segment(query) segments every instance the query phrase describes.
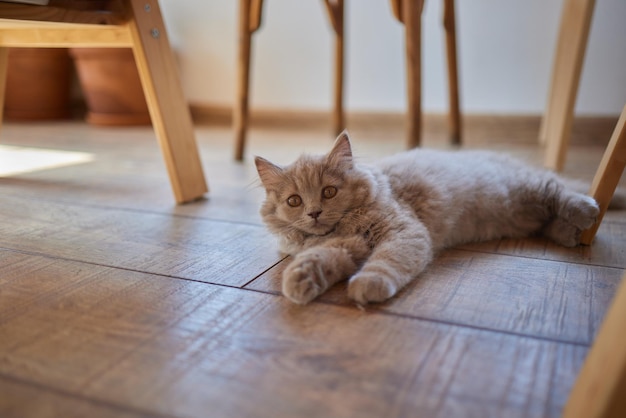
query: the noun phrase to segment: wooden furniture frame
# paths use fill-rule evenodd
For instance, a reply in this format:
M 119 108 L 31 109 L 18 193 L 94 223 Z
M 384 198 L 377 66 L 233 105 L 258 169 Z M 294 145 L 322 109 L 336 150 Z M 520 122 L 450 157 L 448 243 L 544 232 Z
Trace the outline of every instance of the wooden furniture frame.
M 6 3 L 0 2 L 0 107 L 3 103 L 6 79 L 8 47 L 132 47 L 154 129 L 164 157 L 175 199 L 179 203 L 192 201 L 203 196 L 208 190 L 198 152 L 190 113 L 182 91 L 176 66 L 159 6 L 158 0 L 113 0 L 109 1 L 77 0 L 51 0 L 47 6 Z
M 404 24 L 405 32 L 407 87 L 407 147 L 412 148 L 420 145 L 422 125 L 421 92 L 421 16 L 424 0 L 390 0 L 393 13 L 396 19 Z M 239 40 L 237 89 L 233 120 L 235 135 L 235 159 L 241 161 L 243 157 L 249 121 L 250 59 L 252 44 L 252 35 L 261 27 L 263 0 L 239 0 Z M 323 0 L 334 32 L 335 54 L 334 104 L 333 117 L 333 130 L 337 135 L 345 128 L 344 101 L 344 45 L 345 41 L 344 0 Z M 443 25 L 445 29 L 448 71 L 450 113 L 450 136 L 453 143 L 457 144 L 461 142 L 461 125 L 457 62 L 456 30 L 454 0 L 444 0 L 444 8 Z
M 626 321 L 626 275 L 625 275 L 603 322 L 571 392 L 563 413 L 563 418 L 597 418 L 622 417 L 626 416 L 626 335 L 624 326 Z M 590 193 L 600 205 L 601 212 L 595 225 L 583 233 L 580 240 L 584 244 L 591 244 L 626 165 L 626 106 L 625 106 L 594 178 Z
M 590 245 L 613 196 L 626 165 L 626 105 L 623 109 L 620 117 L 592 182 L 589 194 L 597 201 L 600 207 L 600 213 L 594 226 L 588 230 L 583 232 L 581 239 L 582 244 Z
M 567 149 L 571 132 L 576 100 L 592 18 L 595 0 L 564 0 L 560 26 L 552 73 L 551 84 L 547 107 L 542 120 L 539 136 L 540 143 L 546 144 L 546 151 L 544 163 L 546 167 L 561 172 L 565 163 Z
M 563 412 L 563 418 L 618 418 L 626 416 L 626 335 L 624 331 L 624 324 L 626 316 L 626 275 L 625 275 L 601 326 L 597 336 L 586 358 Z

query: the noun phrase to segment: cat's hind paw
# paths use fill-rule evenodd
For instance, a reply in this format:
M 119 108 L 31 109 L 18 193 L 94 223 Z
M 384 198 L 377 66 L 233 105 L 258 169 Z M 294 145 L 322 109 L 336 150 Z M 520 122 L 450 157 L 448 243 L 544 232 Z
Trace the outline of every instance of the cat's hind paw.
M 360 272 L 351 278 L 348 285 L 348 297 L 361 305 L 365 305 L 370 302 L 383 302 L 396 294 L 397 288 L 394 282 L 390 278 L 383 277 L 379 274 L 367 272 Z
M 316 259 L 307 258 L 301 259 L 296 258 L 284 271 L 282 277 L 282 294 L 295 303 L 304 305 L 310 302 L 326 290 L 327 285 Z
M 557 243 L 566 247 L 575 247 L 580 243 L 581 229 L 559 218 L 557 218 L 545 227 L 544 231 L 544 235 L 548 237 Z
M 588 196 L 580 194 L 576 194 L 567 201 L 567 205 L 563 207 L 557 217 L 544 228 L 544 234 L 556 242 L 567 247 L 574 247 L 580 244 L 581 232 L 587 229 L 594 225 L 599 214 L 599 207 L 595 200 Z
M 578 194 L 568 200 L 568 204 L 563 208 L 559 216 L 580 230 L 584 230 L 590 228 L 596 221 L 599 211 L 599 207 L 596 201 L 591 197 L 582 194 Z

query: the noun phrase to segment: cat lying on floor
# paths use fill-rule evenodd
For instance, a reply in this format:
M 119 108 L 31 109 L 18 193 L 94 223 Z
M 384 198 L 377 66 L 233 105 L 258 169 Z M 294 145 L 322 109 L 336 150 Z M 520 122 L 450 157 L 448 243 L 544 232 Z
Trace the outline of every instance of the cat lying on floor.
M 504 155 L 486 151 L 443 151 L 416 149 L 385 158 L 371 166 L 357 164 L 353 159 L 348 132 L 344 131 L 337 139 L 331 151 L 325 156 L 303 156 L 289 166 L 280 167 L 258 156 L 254 161 L 267 195 L 260 212 L 270 231 L 280 237 L 280 250 L 294 257 L 282 275 L 282 293 L 295 303 L 306 304 L 340 281 L 348 279 L 348 296 L 359 304 L 383 301 L 393 296 L 426 268 L 439 250 L 459 244 L 507 237 L 514 238 L 541 234 L 568 248 L 578 245 L 581 231 L 593 225 L 599 212 L 598 206 L 592 198 L 568 188 L 556 174 L 530 166 Z

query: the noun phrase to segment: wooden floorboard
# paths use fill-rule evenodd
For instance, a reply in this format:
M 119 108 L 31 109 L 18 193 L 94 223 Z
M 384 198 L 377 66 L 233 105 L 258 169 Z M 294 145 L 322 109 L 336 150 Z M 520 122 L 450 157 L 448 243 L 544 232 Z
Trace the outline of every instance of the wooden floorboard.
M 595 335 L 608 305 L 621 279 L 623 269 L 602 267 L 458 250 L 449 250 L 440 255 L 427 271 L 416 279 L 395 299 L 387 303 L 367 308 L 376 311 L 380 310 L 406 316 L 560 341 L 589 345 Z M 280 294 L 280 276 L 289 259 L 277 268 L 273 269 L 249 284 L 247 288 L 276 294 Z M 354 305 L 347 297 L 347 285 L 341 282 L 323 296 L 321 300 L 348 306 Z
M 96 401 L 90 398 L 81 397 L 74 394 L 56 390 L 52 388 L 35 385 L 31 382 L 23 382 L 10 378 L 0 376 L 0 412 L 4 418 L 47 417 L 82 418 L 86 417 L 109 418 L 138 418 L 158 415 L 144 411 L 134 411 L 127 407 L 119 405 L 114 405 Z
M 429 415 L 453 416 L 463 411 L 471 416 L 533 416 L 556 415 L 564 403 L 573 378 L 588 348 L 584 346 L 542 340 L 393 316 L 378 312 L 365 313 L 355 308 L 321 304 L 299 307 L 278 296 L 18 253 L 3 252 L 0 310 L 0 385 L 19 386 L 0 392 L 0 406 L 28 412 L 23 392 L 47 392 L 37 403 L 39 408 L 66 408 L 68 404 L 81 404 L 90 399 L 96 404 L 160 415 L 240 417 L 245 416 L 305 416 L 364 417 Z M 109 409 L 89 411 L 96 416 L 107 416 Z M 84 408 L 95 408 L 88 401 Z
M 549 240 L 542 238 L 512 239 L 505 239 L 491 242 L 470 244 L 459 247 L 471 251 L 493 253 L 548 260 L 561 261 L 581 264 L 596 265 L 626 269 L 626 224 L 612 219 L 605 219 L 601 225 L 592 246 L 581 246 L 573 248 L 567 248 L 560 246 Z M 619 215 L 614 214 L 614 219 Z
M 260 226 L 150 213 L 73 205 L 12 196 L 3 198 L 3 204 L 0 208 L 0 248 L 10 249 L 109 266 L 235 286 L 241 286 L 278 262 L 281 258 L 277 251 L 276 243 L 265 229 Z
M 232 131 L 227 127 L 197 126 L 198 143 L 211 191 L 205 200 L 176 207 L 154 133 L 150 128 L 97 128 L 78 122 L 3 125 L 0 144 L 27 150 L 81 151 L 93 157 L 87 162 L 0 176 L 0 417 L 127 417 L 150 416 L 187 417 L 464 417 L 558 417 L 626 266 L 626 210 L 609 212 L 592 247 L 564 249 L 539 238 L 472 244 L 444 251 L 427 271 L 390 302 L 360 310 L 345 298 L 345 284 L 336 285 L 329 293 L 306 307 L 295 306 L 280 295 L 280 273 L 286 264 L 257 213 L 263 197 L 250 156 L 258 154 L 280 163 L 288 163 L 303 151 L 326 152 L 333 139 L 327 128 L 252 129 L 245 163 L 232 161 Z M 469 123 L 466 147 L 504 150 L 539 166 L 543 151 L 536 145 L 537 121 L 512 120 L 511 129 L 486 119 Z M 356 152 L 363 161 L 402 150 L 404 129 L 364 122 L 351 128 Z M 591 180 L 608 138 L 596 141 L 591 133 L 606 131 L 604 124 L 571 146 L 565 171 L 572 177 Z M 425 122 L 424 147 L 448 148 L 444 124 Z

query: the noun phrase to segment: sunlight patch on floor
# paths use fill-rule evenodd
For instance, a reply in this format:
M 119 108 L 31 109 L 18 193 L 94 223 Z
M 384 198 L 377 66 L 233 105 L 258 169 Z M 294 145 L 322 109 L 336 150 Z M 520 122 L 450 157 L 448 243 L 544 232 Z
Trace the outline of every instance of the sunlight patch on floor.
M 67 166 L 72 165 L 86 163 L 94 160 L 94 154 L 82 152 L 52 150 L 40 148 L 31 148 L 14 146 L 0 145 L 0 176 L 4 177 L 21 174 L 42 170 Z

